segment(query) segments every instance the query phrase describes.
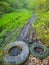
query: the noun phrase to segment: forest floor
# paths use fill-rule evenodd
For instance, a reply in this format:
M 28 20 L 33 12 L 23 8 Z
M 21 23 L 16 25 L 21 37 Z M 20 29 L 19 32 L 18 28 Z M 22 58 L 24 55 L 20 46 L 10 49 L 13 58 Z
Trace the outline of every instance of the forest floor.
M 38 40 L 38 35 L 36 33 L 36 29 L 32 27 L 33 22 L 34 24 L 35 16 L 32 16 L 31 19 L 30 18 L 28 22 L 21 31 L 20 35 L 18 39 L 23 41 L 25 38 L 25 41 L 26 43 L 37 42 L 41 43 L 39 39 Z M 28 59 L 27 58 L 26 62 L 23 62 L 25 63 L 21 65 L 49 65 L 49 56 L 46 58 L 42 60 L 39 60 L 41 59 L 34 57 L 30 52 Z M 30 44 L 29 45 L 30 47 Z
M 1 0 L 0 3 L 1 7 L 0 5 L 0 65 L 9 65 L 9 64 L 4 63 L 6 64 L 4 64 L 3 60 L 3 56 L 4 56 L 3 50 L 5 46 L 6 45 L 13 42 L 18 41 L 19 41 L 19 40 L 27 43 L 30 48 L 31 44 L 34 44 L 34 42 L 39 43 L 45 45 L 49 50 L 49 6 L 48 8 L 49 4 L 49 0 L 25 0 L 27 1 L 23 0 L 25 1 L 21 0 L 6 0 L 8 1 L 4 0 Z M 31 53 L 31 51 L 28 58 L 26 61 L 27 62 L 25 62 L 21 65 L 49 65 L 49 56 L 46 58 L 42 60 L 41 60 L 38 58 L 34 57 Z M 3 62 L 3 64 L 1 63 Z
M 42 60 L 39 60 L 41 59 L 34 57 L 30 52 L 29 57 L 25 63 L 22 65 L 49 65 L 49 56 L 46 58 Z M 41 43 L 39 39 L 38 41 L 37 34 L 34 34 L 34 42 L 38 42 Z M 48 48 L 49 48 L 49 47 L 48 46 Z
M 29 57 L 25 63 L 22 65 L 49 65 L 49 56 L 46 58 L 42 60 L 40 60 L 40 59 L 35 57 L 30 53 Z M 37 40 L 37 34 L 35 34 L 34 41 L 36 41 L 40 43 L 41 43 L 40 40 Z M 49 47 L 48 46 L 48 48 L 49 48 Z
M 32 42 L 36 42 L 40 43 L 42 42 L 38 39 L 38 35 L 36 33 L 36 29 L 34 28 L 32 28 L 32 24 L 34 23 L 35 17 L 36 16 L 32 16 L 30 20 L 29 20 L 27 25 L 25 26 L 24 27 L 24 28 L 21 33 L 20 36 L 21 40 L 25 39 L 25 42 L 31 43 Z M 49 65 L 49 56 L 46 58 L 42 60 L 39 60 L 41 59 L 34 57 L 30 52 L 29 57 L 25 63 L 21 65 Z M 29 43 L 29 45 L 30 45 L 30 44 Z M 49 47 L 48 46 L 48 48 L 49 48 Z
M 27 60 L 23 65 L 49 65 L 49 56 L 46 58 L 42 60 L 39 59 L 30 54 L 28 59 Z

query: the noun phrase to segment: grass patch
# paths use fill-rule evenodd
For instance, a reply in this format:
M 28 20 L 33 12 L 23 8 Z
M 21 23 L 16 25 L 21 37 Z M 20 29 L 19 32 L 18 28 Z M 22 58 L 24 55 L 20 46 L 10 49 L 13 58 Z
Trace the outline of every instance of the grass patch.
M 36 33 L 37 33 L 39 38 L 44 44 L 49 46 L 49 12 L 45 12 L 47 13 L 41 13 L 40 15 L 38 14 L 39 15 L 36 19 L 34 24 L 33 25 L 36 29 Z
M 36 16 L 36 19 L 34 25 L 33 23 L 33 27 L 37 28 L 36 29 L 36 32 L 38 36 L 42 43 L 43 42 L 45 45 L 49 46 L 49 6 L 48 8 L 49 4 L 48 5 L 49 1 L 49 0 L 39 0 L 35 1 L 37 0 L 33 0 L 32 6 L 33 4 L 33 10 Z
M 25 9 L 21 10 L 23 11 L 9 13 L 8 14 L 4 14 L 0 19 L 0 42 L 1 46 L 2 44 L 16 41 L 17 37 L 19 36 L 20 32 L 23 27 L 28 21 L 32 14 L 31 12 Z

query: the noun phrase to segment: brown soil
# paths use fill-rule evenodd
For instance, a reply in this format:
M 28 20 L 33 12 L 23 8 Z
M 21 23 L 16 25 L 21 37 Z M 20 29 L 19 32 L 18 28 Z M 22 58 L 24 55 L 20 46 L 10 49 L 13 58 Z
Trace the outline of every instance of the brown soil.
M 30 54 L 29 58 L 28 59 L 23 65 L 49 65 L 49 56 L 46 58 L 42 60 L 39 59 L 35 57 Z

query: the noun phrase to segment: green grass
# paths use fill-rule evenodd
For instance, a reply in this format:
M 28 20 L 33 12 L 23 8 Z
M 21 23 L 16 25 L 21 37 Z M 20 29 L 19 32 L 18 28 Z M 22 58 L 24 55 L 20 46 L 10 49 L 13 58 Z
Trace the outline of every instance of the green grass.
M 32 14 L 31 12 L 25 9 L 21 10 L 23 11 L 9 13 L 8 14 L 4 14 L 0 19 L 0 43 L 1 45 L 5 43 L 5 44 L 8 43 L 16 41 L 18 36 L 19 36 L 20 32 L 23 27 L 28 21 Z
M 36 33 L 37 33 L 39 38 L 44 44 L 49 46 L 49 12 L 45 12 L 47 13 L 41 13 L 36 19 L 34 24 L 33 25 L 36 29 Z
M 39 38 L 42 43 L 43 41 L 43 45 L 44 44 L 47 46 L 49 46 L 49 3 L 48 5 L 49 1 L 49 0 L 34 0 L 32 4 L 33 6 L 33 10 L 36 16 L 36 19 L 34 25 L 33 23 L 33 27 L 37 28 L 36 29 L 36 32 L 38 36 L 38 38 Z

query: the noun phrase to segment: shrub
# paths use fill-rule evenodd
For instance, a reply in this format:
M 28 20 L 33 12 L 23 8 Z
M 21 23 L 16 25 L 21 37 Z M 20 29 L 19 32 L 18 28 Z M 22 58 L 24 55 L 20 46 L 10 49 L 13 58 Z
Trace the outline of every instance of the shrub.
M 4 2 L 0 1 L 0 14 L 4 13 L 8 13 L 12 11 L 12 9 L 7 2 Z
M 48 12 L 49 10 L 49 6 L 48 8 L 49 4 L 49 0 L 33 0 L 29 2 L 28 0 L 28 8 L 34 10 L 34 12 L 38 13 L 43 12 Z

